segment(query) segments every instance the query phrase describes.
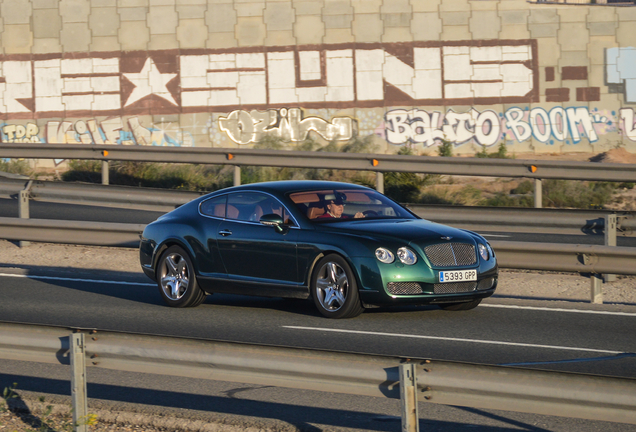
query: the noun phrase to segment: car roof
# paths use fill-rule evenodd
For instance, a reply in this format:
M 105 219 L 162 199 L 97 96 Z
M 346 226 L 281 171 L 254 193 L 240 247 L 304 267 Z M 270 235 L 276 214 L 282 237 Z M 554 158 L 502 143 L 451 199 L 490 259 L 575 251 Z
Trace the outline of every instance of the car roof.
M 215 191 L 214 193 L 226 193 L 244 190 L 254 190 L 279 194 L 284 194 L 292 192 L 313 190 L 330 189 L 369 189 L 368 187 L 344 182 L 321 181 L 303 180 L 286 180 L 284 181 L 278 181 L 255 183 L 231 187 Z

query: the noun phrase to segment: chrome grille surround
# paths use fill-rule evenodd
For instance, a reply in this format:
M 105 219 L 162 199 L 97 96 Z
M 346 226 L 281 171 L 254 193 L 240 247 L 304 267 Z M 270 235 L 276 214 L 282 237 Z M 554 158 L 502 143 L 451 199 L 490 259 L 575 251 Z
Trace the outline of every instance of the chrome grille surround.
M 432 266 L 444 267 L 465 266 L 477 264 L 477 257 L 474 245 L 465 243 L 442 243 L 440 244 L 430 245 L 423 249 Z
M 442 294 L 463 293 L 475 291 L 477 287 L 477 282 L 473 281 L 468 282 L 442 283 L 434 284 L 434 294 Z
M 420 284 L 415 282 L 389 282 L 387 285 L 387 289 L 390 294 L 397 295 L 403 295 L 422 294 L 423 292 L 422 288 Z

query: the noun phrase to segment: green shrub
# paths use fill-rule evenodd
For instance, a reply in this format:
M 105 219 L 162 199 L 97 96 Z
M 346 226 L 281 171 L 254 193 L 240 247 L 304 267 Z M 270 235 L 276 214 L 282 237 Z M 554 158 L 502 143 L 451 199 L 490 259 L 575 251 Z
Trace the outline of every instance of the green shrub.
M 534 182 L 528 180 L 524 180 L 515 188 L 510 191 L 511 194 L 523 194 L 534 193 Z
M 452 157 L 453 155 L 453 146 L 452 142 L 448 140 L 442 139 L 438 148 L 438 155 L 444 157 Z
M 550 179 L 543 182 L 543 205 L 546 207 L 569 208 L 604 208 L 611 200 L 616 187 L 616 183 L 606 182 L 588 182 L 561 180 Z
M 23 175 L 28 176 L 32 176 L 33 172 L 29 165 L 27 160 L 21 159 L 0 159 L 0 172 Z
M 488 153 L 486 147 L 482 147 L 481 151 L 477 153 L 474 155 L 479 158 L 493 158 L 508 159 L 513 157 L 508 156 L 507 152 L 507 148 L 505 142 L 501 142 L 498 147 L 497 152 L 492 153 Z

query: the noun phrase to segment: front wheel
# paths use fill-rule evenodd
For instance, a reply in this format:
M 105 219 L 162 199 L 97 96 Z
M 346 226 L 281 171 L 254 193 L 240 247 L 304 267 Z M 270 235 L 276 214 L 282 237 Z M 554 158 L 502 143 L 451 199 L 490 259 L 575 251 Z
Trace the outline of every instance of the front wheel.
M 196 279 L 192 263 L 187 253 L 180 246 L 172 246 L 165 251 L 159 260 L 157 268 L 157 278 L 159 290 L 165 302 L 172 307 L 192 307 L 200 305 L 205 299 L 206 295 L 199 286 Z
M 324 256 L 317 264 L 313 273 L 311 287 L 313 300 L 320 313 L 326 317 L 331 318 L 351 318 L 360 315 L 364 310 L 360 301 L 355 277 L 350 267 L 344 258 L 335 254 Z
M 471 301 L 467 302 L 455 303 L 439 304 L 440 308 L 444 310 L 453 311 L 461 311 L 470 310 L 475 308 L 481 303 L 482 299 L 478 299 Z

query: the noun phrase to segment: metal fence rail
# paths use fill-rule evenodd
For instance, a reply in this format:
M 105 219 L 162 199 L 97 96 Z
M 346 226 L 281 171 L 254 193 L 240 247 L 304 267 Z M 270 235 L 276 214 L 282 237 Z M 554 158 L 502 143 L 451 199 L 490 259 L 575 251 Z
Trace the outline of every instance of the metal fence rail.
M 570 234 L 603 234 L 606 215 L 617 214 L 617 234 L 621 236 L 636 236 L 636 212 L 618 212 L 602 210 L 582 210 L 452 206 L 448 205 L 425 205 L 409 204 L 409 209 L 421 217 L 433 221 L 450 224 L 461 228 L 482 231 L 532 232 Z M 33 181 L 28 193 L 30 200 L 91 205 L 161 211 L 169 211 L 199 196 L 204 193 L 183 191 L 94 184 L 39 181 Z M 0 195 L 17 197 L 28 183 L 28 179 L 0 179 Z
M 425 402 L 504 410 L 636 424 L 636 379 L 618 378 L 421 359 L 356 354 L 259 345 L 95 331 L 82 338 L 83 357 L 89 367 L 265 385 L 378 397 L 400 398 L 400 365 L 413 365 L 416 378 L 416 399 Z M 0 358 L 16 360 L 68 364 L 70 330 L 62 327 L 31 326 L 22 324 L 0 323 Z
M 106 161 L 112 160 L 173 163 L 214 164 L 241 166 L 262 166 L 356 170 L 365 170 L 379 172 L 406 172 L 474 176 L 509 177 L 525 177 L 539 179 L 560 179 L 629 182 L 636 182 L 636 165 L 629 164 L 509 159 L 452 158 L 402 155 L 366 154 L 248 149 L 125 146 L 113 145 L 39 144 L 21 144 L 1 143 L 0 148 L 0 158 L 61 159 L 86 159 Z
M 490 241 L 496 253 L 500 267 L 507 268 L 594 273 L 609 273 L 627 275 L 636 275 L 636 248 L 610 246 L 498 241 Z M 109 246 L 138 246 L 140 235 L 144 228 L 144 224 L 124 224 L 116 223 L 35 219 L 0 218 L 0 238 L 15 240 Z

